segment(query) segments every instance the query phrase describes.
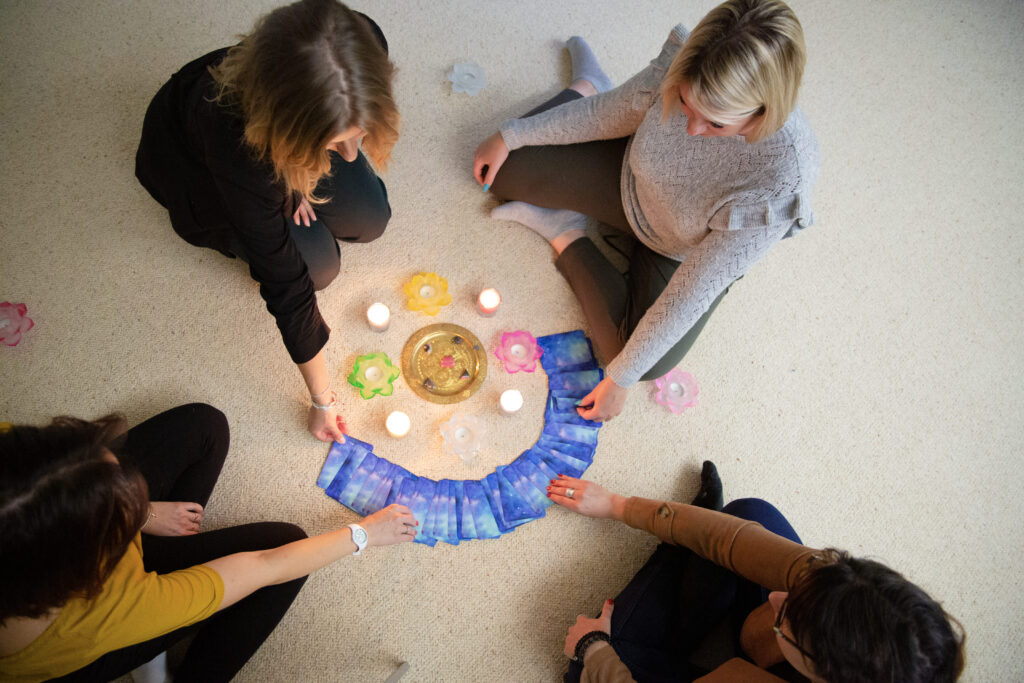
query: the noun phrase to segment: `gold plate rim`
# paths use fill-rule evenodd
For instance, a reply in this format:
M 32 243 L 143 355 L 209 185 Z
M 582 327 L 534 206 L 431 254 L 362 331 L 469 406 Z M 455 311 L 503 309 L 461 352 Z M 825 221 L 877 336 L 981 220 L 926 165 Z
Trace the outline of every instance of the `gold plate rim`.
M 453 404 L 466 400 L 476 393 L 482 385 L 487 375 L 487 355 L 486 348 L 474 334 L 464 327 L 451 323 L 436 323 L 416 330 L 407 340 L 401 355 L 401 365 L 402 375 L 408 387 L 419 397 L 430 402 L 440 404 Z M 469 385 L 455 395 L 440 395 L 432 393 L 417 381 L 413 381 L 412 362 L 413 351 L 425 340 L 439 332 L 459 335 L 480 350 L 476 357 L 478 368 L 477 374 Z

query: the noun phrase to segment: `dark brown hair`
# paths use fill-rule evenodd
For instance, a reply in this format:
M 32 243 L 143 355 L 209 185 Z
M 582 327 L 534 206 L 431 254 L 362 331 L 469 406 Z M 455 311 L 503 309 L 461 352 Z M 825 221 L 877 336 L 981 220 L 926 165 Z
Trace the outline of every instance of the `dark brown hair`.
M 92 422 L 70 417 L 58 417 L 45 427 L 15 426 L 0 436 L 0 558 L 0 622 L 11 617 L 36 618 L 76 597 L 91 599 L 98 595 L 104 583 L 147 518 L 149 506 L 148 489 L 140 473 L 105 458 L 107 444 L 124 430 L 124 419 L 114 414 Z
M 211 72 L 220 87 L 218 102 L 239 107 L 245 124 L 245 138 L 258 158 L 271 162 L 280 181 L 315 204 L 328 199 L 314 195 L 318 181 L 330 171 L 330 159 L 327 146 L 333 138 L 355 125 L 367 134 L 361 146 L 375 166 L 384 169 L 397 138 L 400 119 L 392 92 L 392 82 L 395 71 L 382 40 L 369 20 L 336 0 L 304 0 L 276 9 L 263 17 Z
M 964 635 L 962 626 L 923 590 L 895 571 L 873 560 L 854 558 L 844 551 L 828 548 L 811 565 L 789 594 L 785 614 L 795 638 L 814 659 L 809 662 L 817 676 L 832 683 L 943 683 L 957 680 L 964 666 Z

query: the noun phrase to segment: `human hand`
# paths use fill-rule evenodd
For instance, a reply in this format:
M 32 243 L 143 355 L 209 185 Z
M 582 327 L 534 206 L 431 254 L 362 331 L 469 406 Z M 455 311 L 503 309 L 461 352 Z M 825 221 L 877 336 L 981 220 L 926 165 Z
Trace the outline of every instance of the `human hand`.
M 307 424 L 309 432 L 318 439 L 324 442 L 336 441 L 343 444 L 345 440 L 346 426 L 341 416 L 337 414 L 335 407 L 330 407 L 326 409 L 319 409 L 310 405 Z
M 178 536 L 193 535 L 199 533 L 203 512 L 203 506 L 197 503 L 185 502 L 150 502 L 152 515 L 142 532 L 156 536 Z
M 547 489 L 548 497 L 554 502 L 561 506 L 588 517 L 621 519 L 625 504 L 625 498 L 620 495 L 611 493 L 599 485 L 589 481 L 570 477 L 560 474 L 557 479 L 551 480 Z
M 608 598 L 603 606 L 600 616 L 596 619 L 588 618 L 583 615 L 578 616 L 575 624 L 568 629 L 565 641 L 564 653 L 568 657 L 574 657 L 577 642 L 585 635 L 594 631 L 602 631 L 610 635 L 612 614 L 614 607 L 614 601 Z
M 475 151 L 473 172 L 476 180 L 487 190 L 493 182 L 498 171 L 509 155 L 509 150 L 500 132 L 496 132 L 481 143 Z
M 410 541 L 414 539 L 417 533 L 415 528 L 419 523 L 405 505 L 392 504 L 366 517 L 359 524 L 367 531 L 367 546 L 378 546 Z
M 596 421 L 605 421 L 613 419 L 621 413 L 628 393 L 628 388 L 624 388 L 615 383 L 611 378 L 606 376 L 593 390 L 580 400 L 580 405 L 577 409 L 578 414 L 583 418 Z
M 312 207 L 306 198 L 303 197 L 296 211 L 293 216 L 293 219 L 296 225 L 303 224 L 308 227 L 311 225 L 311 222 L 317 220 L 315 213 Z

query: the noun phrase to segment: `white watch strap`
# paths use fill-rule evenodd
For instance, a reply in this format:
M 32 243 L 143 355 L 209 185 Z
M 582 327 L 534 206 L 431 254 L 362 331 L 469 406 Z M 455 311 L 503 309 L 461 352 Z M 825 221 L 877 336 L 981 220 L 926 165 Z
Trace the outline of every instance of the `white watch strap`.
M 348 525 L 351 531 L 352 542 L 356 545 L 357 549 L 352 555 L 360 555 L 363 549 L 366 547 L 368 539 L 368 535 L 364 528 L 357 524 L 353 523 Z

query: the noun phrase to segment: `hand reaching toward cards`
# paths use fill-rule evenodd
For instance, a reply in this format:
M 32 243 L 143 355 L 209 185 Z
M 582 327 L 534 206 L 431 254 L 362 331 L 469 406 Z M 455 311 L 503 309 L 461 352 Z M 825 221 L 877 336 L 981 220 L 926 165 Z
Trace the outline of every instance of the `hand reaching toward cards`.
M 581 406 L 577 410 L 580 416 L 586 419 L 597 421 L 607 421 L 619 415 L 622 411 L 628 392 L 628 388 L 624 388 L 615 383 L 611 378 L 606 376 L 595 388 L 580 401 Z
M 346 426 L 341 416 L 337 414 L 336 409 L 332 407 L 325 410 L 310 406 L 308 413 L 308 430 L 313 436 L 322 441 L 329 443 L 333 441 L 343 443 Z
M 419 524 L 407 506 L 398 504 L 392 504 L 366 517 L 359 523 L 367 532 L 367 546 L 379 546 L 411 541 L 416 537 L 415 527 Z
M 623 520 L 626 499 L 620 495 L 611 493 L 602 487 L 590 481 L 559 475 L 558 479 L 551 480 L 550 484 L 547 488 L 549 498 L 556 504 L 588 517 Z
M 203 506 L 198 503 L 184 502 L 155 502 L 151 503 L 151 510 L 152 515 L 142 530 L 145 533 L 158 536 L 176 536 L 193 535 L 199 533 L 203 512 Z
M 576 645 L 583 636 L 594 631 L 602 631 L 610 635 L 612 614 L 614 607 L 614 601 L 610 599 L 604 603 L 601 613 L 598 618 L 588 618 L 583 615 L 579 615 L 575 624 L 569 628 L 566 636 L 564 650 L 565 655 L 570 658 L 575 656 Z M 599 646 L 608 646 L 608 643 L 598 642 L 590 646 L 587 651 Z M 586 653 L 582 653 L 584 657 Z

